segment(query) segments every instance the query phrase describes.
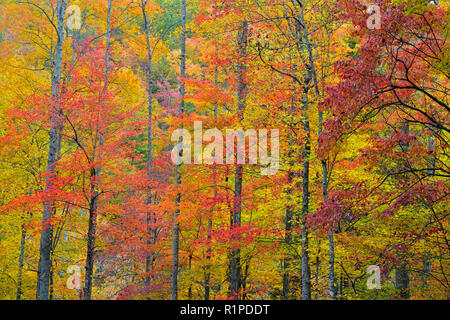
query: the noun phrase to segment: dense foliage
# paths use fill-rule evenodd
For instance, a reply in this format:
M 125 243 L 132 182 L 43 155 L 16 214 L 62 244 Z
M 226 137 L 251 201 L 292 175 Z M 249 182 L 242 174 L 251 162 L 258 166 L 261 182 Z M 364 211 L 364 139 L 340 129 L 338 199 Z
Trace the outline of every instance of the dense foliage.
M 417 0 L 329 0 L 82 0 L 1 0 L 0 11 L 0 253 L 0 299 L 440 299 L 450 298 L 449 267 L 449 140 L 450 120 L 449 97 L 449 2 Z M 226 164 L 218 162 L 175 165 L 170 157 L 175 147 L 170 135 L 181 127 L 192 132 L 200 120 L 204 131 L 211 129 L 279 129 L 279 169 L 274 175 L 261 175 L 264 164 Z M 370 288 L 368 266 L 380 267 L 380 288 Z

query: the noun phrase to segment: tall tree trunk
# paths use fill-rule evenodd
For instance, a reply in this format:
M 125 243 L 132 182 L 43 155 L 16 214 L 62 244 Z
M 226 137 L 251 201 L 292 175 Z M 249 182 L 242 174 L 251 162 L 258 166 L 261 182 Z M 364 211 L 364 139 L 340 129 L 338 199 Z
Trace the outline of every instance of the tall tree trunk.
M 305 69 L 304 73 L 303 82 L 298 81 L 302 87 L 302 101 L 303 129 L 305 133 L 305 139 L 304 148 L 302 156 L 303 160 L 302 183 L 302 207 L 299 222 L 301 222 L 301 265 L 302 287 L 302 300 L 311 300 L 311 277 L 309 263 L 309 254 L 308 227 L 306 217 L 309 211 L 309 181 L 310 167 L 311 141 L 311 132 L 309 119 L 307 115 L 310 103 L 308 94 L 310 89 L 310 83 L 314 78 L 314 84 L 317 88 L 317 81 L 313 62 L 312 49 L 309 42 L 307 30 L 304 17 L 304 8 L 303 1 L 292 0 L 293 6 L 297 8 L 297 17 L 295 20 L 295 35 L 298 40 L 297 47 L 301 56 L 303 56 L 305 51 L 308 53 L 308 57 L 303 57 L 303 61 Z
M 406 263 L 402 263 L 399 267 L 396 268 L 395 275 L 395 286 L 399 294 L 400 298 L 405 299 L 410 299 L 409 280 L 409 271 Z M 405 154 L 409 152 L 409 142 L 400 142 L 400 147 Z M 406 122 L 402 125 L 401 130 L 403 134 L 408 135 L 409 133 L 409 124 Z M 408 161 L 406 156 L 404 161 Z
M 328 277 L 329 281 L 329 285 L 330 299 L 335 300 L 337 296 L 337 293 L 335 281 L 335 272 L 334 268 L 335 264 L 335 252 L 334 239 L 333 226 L 328 230 L 329 248 L 329 273 Z M 325 202 L 328 198 L 328 175 L 327 164 L 326 160 L 322 159 L 321 161 L 322 167 L 322 188 L 323 198 Z M 321 111 L 319 113 L 319 137 L 322 132 L 323 128 L 323 115 Z
M 97 200 L 98 194 L 96 188 L 96 183 L 94 182 L 91 186 L 91 196 L 89 208 L 89 220 L 87 246 L 87 252 L 85 266 L 85 273 L 84 294 L 83 298 L 86 300 L 91 300 L 92 292 L 93 270 L 94 266 L 95 252 L 95 241 L 96 229 L 97 207 Z M 91 177 L 96 177 L 97 173 L 95 169 L 92 169 Z
M 422 282 L 421 286 L 423 290 L 428 290 L 429 286 L 428 281 L 431 275 L 431 253 L 426 249 L 422 263 L 423 267 L 420 275 Z M 436 160 L 434 155 L 435 147 L 435 141 L 434 136 L 428 136 L 428 150 L 432 153 L 431 157 L 427 159 L 427 176 L 433 176 L 435 172 L 434 167 L 435 169 L 435 164 Z M 425 203 L 425 208 L 429 209 L 428 203 Z M 430 298 L 430 296 L 427 297 Z
M 289 271 L 291 259 L 288 255 L 282 259 L 283 277 L 282 300 L 289 300 L 290 296 L 290 273 Z M 289 205 L 286 209 L 285 220 L 285 243 L 289 249 L 293 239 L 292 234 L 292 230 L 294 222 L 294 211 L 293 207 Z M 287 182 L 289 186 L 292 184 L 295 176 L 295 174 L 292 170 L 293 165 L 294 165 L 292 148 L 294 144 L 294 140 L 291 135 L 289 138 L 289 153 L 288 151 L 289 170 L 287 174 Z M 290 116 L 290 120 L 293 121 L 293 116 L 295 111 L 296 89 L 296 84 L 294 80 L 292 91 L 292 96 L 290 110 L 289 109 Z M 288 197 L 292 194 L 293 190 L 290 186 L 287 192 Z M 295 75 L 297 68 L 295 65 L 293 69 Z
M 330 229 L 328 230 L 329 246 L 329 286 L 330 296 L 331 300 L 335 300 L 337 296 L 335 280 L 335 273 L 334 266 L 335 262 L 334 243 L 334 236 L 333 231 L 334 230 Z
M 241 286 L 241 268 L 240 249 L 236 248 L 232 249 L 230 259 L 230 296 L 235 300 L 239 300 L 239 294 Z M 233 210 L 230 221 L 231 230 L 241 225 L 241 209 L 242 185 L 243 165 L 237 165 L 235 173 L 235 180 L 234 201 Z M 233 235 L 233 242 L 236 241 L 237 237 Z
M 23 269 L 24 261 L 25 243 L 27 231 L 26 231 L 24 223 L 22 223 L 21 228 L 21 243 L 20 248 L 19 265 L 18 276 L 17 285 L 16 300 L 20 300 L 21 298 L 22 291 Z
M 300 19 L 302 26 L 302 32 L 304 45 L 308 53 L 309 66 L 308 64 L 307 69 L 309 73 L 307 76 L 308 81 L 312 80 L 316 96 L 319 97 L 320 95 L 316 71 L 314 63 L 313 52 L 312 46 L 310 42 L 304 16 L 304 8 L 303 1 L 300 1 Z M 328 234 L 329 240 L 329 249 L 330 253 L 329 264 L 329 285 L 331 298 L 334 299 L 336 295 L 335 285 L 334 264 L 334 238 L 333 231 L 329 230 Z M 322 171 L 322 191 L 324 200 L 328 199 L 328 178 L 327 163 L 325 159 L 321 159 Z M 323 113 L 319 110 L 319 123 L 318 134 L 321 135 L 323 128 Z M 305 127 L 309 127 L 309 123 L 305 122 Z M 308 298 L 308 293 L 305 292 L 306 296 L 302 298 Z M 308 133 L 309 128 L 304 130 Z M 307 90 L 305 90 L 305 94 L 307 94 Z M 306 170 L 304 166 L 304 174 Z M 304 181 L 304 188 L 305 186 L 305 179 Z M 302 262 L 303 260 L 303 253 L 302 255 Z M 310 291 L 309 296 L 310 298 Z
M 192 282 L 190 282 L 188 288 L 188 300 L 192 300 Z M 189 255 L 188 262 L 188 267 L 189 273 L 192 269 L 192 251 Z
M 62 67 L 64 32 L 64 20 L 67 3 L 67 0 L 57 0 L 56 14 L 57 20 L 57 39 L 55 51 L 53 58 L 53 67 L 51 79 L 51 94 L 53 98 L 52 109 L 50 113 L 50 117 L 51 127 L 49 135 L 49 149 L 47 161 L 47 171 L 46 192 L 49 192 L 54 186 L 53 181 L 55 174 L 55 166 L 57 159 L 58 149 L 61 145 L 58 142 L 58 132 L 60 125 L 60 121 L 59 116 L 60 112 L 60 108 L 57 101 L 60 95 L 60 87 Z M 44 207 L 42 221 L 43 229 L 40 240 L 40 248 L 39 253 L 40 255 L 38 267 L 36 300 L 47 300 L 49 296 L 49 292 L 51 263 L 52 229 L 49 223 L 54 210 L 53 199 L 47 199 L 44 203 Z
M 301 241 L 302 241 L 301 258 L 302 291 L 302 300 L 311 300 L 311 285 L 309 261 L 308 226 L 305 218 L 309 210 L 309 175 L 310 163 L 309 159 L 311 150 L 310 141 L 310 132 L 309 121 L 306 114 L 308 108 L 307 93 L 306 91 L 303 99 L 304 107 L 304 129 L 306 133 L 306 140 L 303 154 L 302 193 L 302 230 Z
M 310 162 L 309 158 L 311 153 L 311 147 L 310 134 L 311 132 L 309 120 L 307 114 L 309 107 L 309 101 L 308 94 L 310 87 L 309 88 L 313 75 L 311 63 L 312 55 L 310 55 L 310 63 L 305 66 L 305 71 L 303 87 L 302 107 L 303 111 L 303 121 L 306 140 L 303 153 L 302 192 L 302 214 L 301 218 L 302 226 L 302 234 L 301 238 L 302 242 L 301 259 L 302 289 L 302 300 L 311 300 L 311 282 L 309 260 L 308 225 L 305 218 L 309 211 L 309 184 Z M 300 40 L 300 45 L 306 47 L 306 48 L 310 54 L 310 47 L 304 17 L 304 11 L 303 4 L 301 4 L 299 12 L 300 16 L 300 22 L 296 24 Z
M 205 300 L 210 300 L 210 294 L 211 264 L 211 241 L 212 237 L 211 237 L 213 222 L 211 218 L 209 218 L 207 227 L 208 233 L 207 237 L 208 241 L 206 256 L 207 263 L 205 279 Z M 213 175 L 214 195 L 214 199 L 217 199 L 218 192 L 217 189 L 217 171 L 216 164 L 214 161 L 213 170 Z M 219 68 L 215 67 L 214 76 L 214 84 L 217 89 L 218 86 L 218 69 Z M 218 106 L 216 102 L 214 105 L 214 120 L 217 121 L 218 115 Z M 216 45 L 216 52 L 218 51 L 218 47 Z
M 282 300 L 289 300 L 290 296 L 290 275 L 289 271 L 290 263 L 291 259 L 289 257 L 285 257 L 282 262 L 283 270 L 283 281 L 282 296 Z M 292 220 L 294 215 L 291 205 L 286 209 L 285 224 L 285 242 L 287 246 L 290 246 L 292 242 Z M 292 183 L 294 175 L 292 171 L 288 171 L 288 184 Z
M 171 280 L 171 286 L 172 300 L 178 300 L 178 283 L 179 261 L 179 232 L 180 234 L 178 219 L 180 212 L 179 208 L 181 199 L 181 193 L 178 193 L 175 200 L 176 208 L 174 214 L 173 241 L 172 247 L 173 253 Z M 180 63 L 180 77 L 184 79 L 186 70 L 186 0 L 182 0 L 182 10 L 181 14 L 182 28 L 180 46 L 181 46 Z M 178 111 L 180 118 L 184 111 L 184 104 L 185 86 L 182 80 L 180 83 L 180 102 Z M 177 165 L 176 170 L 176 181 L 178 185 L 181 185 L 181 165 Z M 182 147 L 180 151 L 182 153 Z
M 147 66 L 148 72 L 147 79 L 148 105 L 148 117 L 147 121 L 148 125 L 147 140 L 148 150 L 147 154 L 148 158 L 147 163 L 147 177 L 150 182 L 152 178 L 152 96 L 152 80 L 153 75 L 152 70 L 152 63 L 153 51 L 150 44 L 149 25 L 146 10 L 147 0 L 141 0 L 141 6 L 144 23 L 144 29 L 146 41 L 147 57 Z M 151 212 L 147 212 L 147 230 L 149 239 L 147 240 L 147 244 L 150 245 L 156 241 L 155 237 L 151 238 L 151 235 L 155 235 L 155 231 L 150 226 L 151 222 L 155 220 L 154 216 Z M 150 271 L 153 262 L 153 254 L 149 253 L 146 257 L 145 271 L 147 275 Z M 147 204 L 152 204 L 152 193 L 149 186 L 149 192 L 147 200 Z M 148 274 L 144 280 L 146 285 L 150 285 L 150 277 Z
M 318 245 L 318 249 L 316 257 L 316 261 L 315 276 L 315 295 L 314 299 L 317 300 L 318 300 L 318 289 L 319 281 L 320 263 L 320 251 L 321 239 L 319 239 Z
M 53 287 L 54 282 L 54 278 L 53 261 L 53 251 L 51 254 L 51 265 L 49 281 L 49 300 L 53 300 L 54 296 L 54 285 Z
M 435 169 L 436 163 L 436 159 L 434 155 L 435 149 L 435 140 L 434 136 L 429 136 L 428 139 L 428 149 L 432 154 L 432 156 L 431 157 L 427 159 L 427 173 L 430 177 L 431 176 L 435 173 L 434 167 Z
M 176 207 L 174 214 L 173 240 L 172 245 L 172 256 L 173 254 L 172 263 L 171 284 L 171 288 L 172 300 L 178 300 L 178 279 L 179 257 L 179 225 L 177 220 L 180 212 L 179 206 L 181 199 L 181 193 L 178 193 L 176 197 Z M 177 165 L 176 176 L 177 184 L 181 184 L 181 174 Z
M 210 265 L 211 261 L 211 239 L 212 225 L 212 221 L 210 218 L 208 221 L 208 233 L 207 240 L 208 238 L 207 256 L 206 258 L 207 262 L 205 280 L 205 294 L 204 299 L 209 301 L 210 297 L 210 291 L 211 269 Z M 215 198 L 217 195 L 217 191 L 215 191 Z
M 91 169 L 91 183 L 89 211 L 89 222 L 88 231 L 87 250 L 85 270 L 84 300 L 91 300 L 92 296 L 93 270 L 94 269 L 95 255 L 96 226 L 97 222 L 98 203 L 99 193 L 98 190 L 97 191 L 101 169 L 100 165 Z M 109 56 L 111 37 L 111 22 L 112 0 L 109 0 L 108 3 L 106 44 L 105 55 L 105 73 L 103 90 L 101 94 L 101 103 L 103 104 L 103 98 L 108 88 L 109 82 L 109 66 L 110 56 Z M 101 155 L 103 143 L 103 132 L 101 127 L 99 130 L 99 125 L 97 125 L 97 133 L 99 136 L 99 141 L 98 158 L 101 159 Z M 92 163 L 95 163 L 96 159 L 96 148 L 94 148 L 92 159 Z M 98 122 L 102 121 L 102 112 L 100 112 Z
M 246 67 L 245 61 L 246 55 L 248 35 L 248 23 L 245 19 L 241 24 L 241 29 L 238 33 L 238 47 L 239 61 L 237 65 L 237 71 L 238 83 L 237 88 L 238 108 L 237 113 L 241 121 L 243 118 L 243 114 L 246 107 L 246 94 L 247 86 L 245 77 Z M 242 198 L 243 174 L 244 169 L 242 165 L 238 164 L 236 165 L 235 176 L 234 201 L 230 222 L 231 229 L 241 226 Z M 241 269 L 240 248 L 232 249 L 230 259 L 230 283 L 229 294 L 233 299 L 238 300 L 242 282 L 241 275 Z

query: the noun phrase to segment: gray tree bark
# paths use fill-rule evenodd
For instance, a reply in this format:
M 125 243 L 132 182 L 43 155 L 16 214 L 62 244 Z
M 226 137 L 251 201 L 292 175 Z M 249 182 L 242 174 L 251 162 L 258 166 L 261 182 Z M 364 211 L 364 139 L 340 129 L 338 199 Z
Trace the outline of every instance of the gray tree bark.
M 309 65 L 306 67 L 309 73 L 304 79 L 313 80 L 313 85 L 318 98 L 320 94 L 314 62 L 312 46 L 309 40 L 308 32 L 305 21 L 303 1 L 300 1 L 300 20 L 302 25 L 303 41 L 308 53 Z M 329 281 L 330 295 L 331 299 L 335 299 L 336 295 L 336 290 L 334 270 L 334 237 L 333 230 L 328 230 L 329 246 Z M 322 191 L 324 200 L 328 199 L 328 176 L 327 163 L 325 159 L 321 159 L 322 171 Z M 318 132 L 320 136 L 323 129 L 323 113 L 319 110 L 319 125 Z M 305 290 L 303 298 L 309 298 L 310 300 L 311 293 Z M 305 122 L 305 131 L 309 131 L 309 123 Z M 303 269 L 303 249 L 302 251 L 302 269 Z M 305 94 L 307 94 L 307 89 L 304 88 Z M 304 177 L 304 188 L 305 186 L 305 175 Z M 304 166 L 304 175 L 306 170 Z M 305 210 L 303 214 L 306 214 Z M 304 259 L 307 260 L 307 256 Z
M 178 284 L 179 262 L 179 235 L 180 231 L 179 224 L 177 220 L 181 210 L 179 209 L 181 198 L 181 193 L 178 193 L 175 200 L 176 208 L 174 214 L 173 241 L 172 247 L 173 255 L 172 265 L 171 282 L 171 286 L 172 300 L 178 300 Z M 180 45 L 181 49 L 180 60 L 180 77 L 185 78 L 186 66 L 186 0 L 182 0 L 182 9 L 181 16 L 182 28 Z M 184 111 L 184 104 L 185 86 L 182 81 L 180 84 L 180 101 L 178 113 L 180 117 Z M 178 185 L 181 185 L 181 165 L 177 165 L 176 170 L 176 181 Z
M 238 106 L 237 111 L 240 119 L 242 120 L 244 111 L 246 107 L 246 94 L 247 86 L 245 78 L 246 66 L 245 62 L 248 38 L 248 23 L 245 19 L 241 25 L 241 29 L 238 33 L 237 38 L 239 60 L 237 64 L 237 73 L 238 79 L 237 90 Z M 243 165 L 237 164 L 235 172 L 235 177 L 234 200 L 233 211 L 230 218 L 230 227 L 232 229 L 241 225 L 242 199 L 243 174 L 244 170 Z M 232 298 L 238 301 L 240 289 L 242 284 L 240 250 L 241 249 L 237 248 L 231 251 L 230 260 L 230 282 L 229 293 Z
M 407 267 L 406 263 L 402 263 L 399 267 L 396 268 L 395 275 L 395 286 L 398 292 L 399 296 L 403 299 L 410 299 L 410 290 L 409 271 Z M 403 125 L 401 129 L 402 133 L 409 134 L 409 125 L 406 121 Z M 400 146 L 403 152 L 407 153 L 409 150 L 409 143 L 402 143 L 401 141 Z
M 148 150 L 147 154 L 148 158 L 147 163 L 147 177 L 149 181 L 152 179 L 152 112 L 152 83 L 153 79 L 152 66 L 153 51 L 150 44 L 149 23 L 145 7 L 147 3 L 147 0 L 141 0 L 141 6 L 144 23 L 144 31 L 146 40 L 147 58 L 147 67 L 148 71 L 147 78 L 148 106 L 148 119 L 147 121 L 148 125 L 147 140 Z M 149 239 L 146 241 L 149 245 L 156 242 L 156 230 L 150 227 L 151 222 L 155 220 L 154 216 L 151 212 L 147 212 L 147 230 Z M 154 256 L 150 252 L 146 257 L 145 273 L 149 273 L 154 261 Z M 146 204 L 152 204 L 152 193 L 149 186 L 149 192 Z M 146 285 L 150 285 L 150 276 L 146 276 L 144 281 Z
M 301 238 L 302 242 L 301 259 L 302 289 L 302 300 L 311 300 L 311 279 L 309 263 L 309 257 L 308 228 L 307 223 L 305 218 L 309 211 L 309 182 L 310 162 L 309 158 L 311 153 L 311 147 L 310 134 L 311 132 L 309 120 L 307 114 L 309 107 L 309 101 L 308 94 L 310 87 L 310 82 L 315 75 L 312 68 L 312 51 L 309 42 L 305 23 L 303 3 L 300 2 L 299 14 L 301 24 L 297 22 L 296 26 L 300 42 L 300 46 L 305 46 L 309 54 L 309 64 L 305 65 L 305 71 L 303 87 L 302 107 L 303 111 L 303 121 L 306 138 L 303 154 L 302 191 L 302 213 L 301 217 L 302 227 L 302 234 Z
M 289 300 L 291 295 L 290 288 L 290 274 L 289 270 L 291 262 L 291 258 L 287 256 L 282 259 L 283 277 L 282 300 Z M 286 208 L 285 221 L 285 242 L 288 248 L 290 247 L 293 241 L 292 230 L 294 223 L 294 209 L 291 205 Z M 289 165 L 289 170 L 287 174 L 287 180 L 288 185 L 292 185 L 295 174 L 291 169 L 294 164 L 294 162 L 292 158 L 293 154 L 291 150 L 294 144 L 293 138 L 290 135 L 289 142 L 289 149 L 288 153 Z M 293 80 L 292 97 L 291 102 L 291 106 L 289 111 L 291 120 L 293 120 L 293 115 L 295 111 L 296 89 L 296 84 Z M 287 191 L 287 196 L 291 195 L 293 191 L 291 187 Z M 293 69 L 294 76 L 295 75 L 297 67 L 295 65 Z
M 332 227 L 328 230 L 329 248 L 329 273 L 328 277 L 329 281 L 329 288 L 330 296 L 331 300 L 335 300 L 337 296 L 337 289 L 335 281 L 335 272 L 334 268 L 335 264 L 335 252 L 334 239 L 334 235 Z M 328 173 L 326 160 L 322 158 L 321 162 L 322 166 L 322 190 L 324 202 L 328 197 Z M 321 111 L 319 113 L 319 136 L 322 132 L 323 128 L 323 115 Z
M 24 260 L 25 244 L 26 236 L 27 232 L 25 228 L 24 223 L 22 223 L 21 228 L 21 243 L 20 248 L 19 265 L 18 276 L 17 285 L 16 300 L 20 300 L 21 299 L 22 289 L 22 284 L 23 270 Z
M 49 134 L 49 148 L 47 162 L 47 172 L 46 191 L 52 190 L 53 184 L 53 179 L 55 175 L 55 165 L 57 161 L 58 150 L 61 146 L 58 142 L 58 133 L 60 125 L 60 121 L 59 116 L 60 112 L 60 108 L 57 102 L 60 95 L 60 87 L 62 67 L 64 32 L 64 20 L 67 3 L 67 0 L 57 0 L 56 14 L 57 22 L 57 40 L 54 54 L 53 55 L 53 66 L 51 78 L 51 94 L 54 99 L 50 116 L 51 128 Z M 53 201 L 50 199 L 44 202 L 44 207 L 42 221 L 43 229 L 40 240 L 39 259 L 37 281 L 37 285 L 36 300 L 48 300 L 49 294 L 51 264 L 52 230 L 49 224 L 49 220 L 52 216 L 54 209 Z
M 303 153 L 302 192 L 302 230 L 301 241 L 302 241 L 301 258 L 302 291 L 302 300 L 311 300 L 311 285 L 309 261 L 309 252 L 308 227 L 305 218 L 309 210 L 309 176 L 310 164 L 309 157 L 311 152 L 310 139 L 310 130 L 309 121 L 306 112 L 308 109 L 308 105 L 307 90 L 305 90 L 303 99 L 304 121 L 304 129 L 307 136 Z
M 282 296 L 282 300 L 290 300 L 290 274 L 289 269 L 291 260 L 289 257 L 285 257 L 282 262 L 283 270 L 283 281 Z M 285 225 L 285 243 L 289 246 L 292 242 L 292 226 L 293 212 L 292 208 L 286 208 Z M 292 183 L 293 173 L 289 171 L 288 176 L 288 183 Z

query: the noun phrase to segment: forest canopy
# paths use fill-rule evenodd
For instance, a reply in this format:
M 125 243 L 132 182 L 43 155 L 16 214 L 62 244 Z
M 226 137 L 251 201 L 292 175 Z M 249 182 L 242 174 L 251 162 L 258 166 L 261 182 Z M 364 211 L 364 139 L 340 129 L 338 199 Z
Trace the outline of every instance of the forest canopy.
M 1 0 L 0 15 L 0 300 L 35 300 L 147 299 L 158 300 L 366 300 L 431 300 L 450 299 L 449 193 L 450 189 L 449 29 L 449 1 L 401 0 L 33 0 Z

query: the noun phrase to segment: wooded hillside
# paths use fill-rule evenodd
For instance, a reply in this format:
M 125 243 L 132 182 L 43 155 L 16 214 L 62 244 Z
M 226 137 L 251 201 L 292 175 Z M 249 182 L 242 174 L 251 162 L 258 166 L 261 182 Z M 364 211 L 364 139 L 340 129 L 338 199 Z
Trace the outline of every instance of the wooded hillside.
M 449 194 L 450 190 L 449 27 L 449 1 L 401 0 L 93 0 L 1 0 L 0 13 L 0 299 L 34 300 L 93 299 L 201 299 L 269 300 L 450 299 Z M 235 136 L 224 138 L 234 128 Z

